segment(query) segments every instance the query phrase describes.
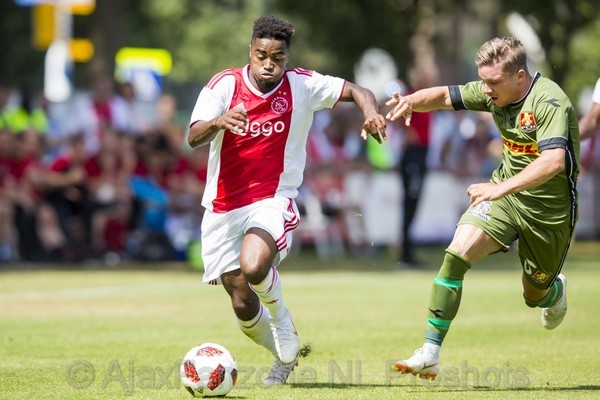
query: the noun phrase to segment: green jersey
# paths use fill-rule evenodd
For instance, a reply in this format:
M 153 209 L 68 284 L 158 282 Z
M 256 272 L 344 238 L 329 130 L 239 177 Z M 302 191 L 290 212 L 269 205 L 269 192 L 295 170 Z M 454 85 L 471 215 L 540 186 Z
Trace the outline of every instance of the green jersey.
M 565 169 L 544 183 L 534 188 L 507 196 L 507 200 L 515 206 L 526 220 L 553 229 L 563 229 L 573 227 L 577 218 L 577 197 L 576 184 L 579 171 L 579 134 L 576 113 L 568 97 L 557 84 L 537 73 L 524 97 L 515 103 L 502 107 L 495 106 L 483 90 L 483 81 L 471 82 L 461 86 L 448 86 L 453 107 L 457 110 L 462 109 L 491 112 L 496 125 L 501 133 L 504 146 L 501 165 L 492 173 L 491 181 L 496 183 L 506 180 L 519 173 L 546 149 L 562 148 L 566 150 Z

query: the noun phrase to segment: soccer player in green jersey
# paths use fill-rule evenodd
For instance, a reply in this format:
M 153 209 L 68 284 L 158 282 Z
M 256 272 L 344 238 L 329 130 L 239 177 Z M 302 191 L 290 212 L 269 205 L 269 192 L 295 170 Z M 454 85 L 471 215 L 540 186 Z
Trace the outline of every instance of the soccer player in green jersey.
M 531 75 L 527 68 L 527 58 L 522 42 L 510 37 L 491 39 L 482 45 L 475 56 L 480 81 L 459 85 L 427 88 L 406 96 L 395 93 L 386 105 L 393 107 L 386 117 L 393 121 L 401 117 L 410 125 L 412 112 L 423 112 L 440 109 L 469 110 L 491 112 L 502 137 L 504 145 L 501 165 L 493 172 L 490 182 L 471 184 L 467 190 L 471 205 L 458 222 L 453 240 L 446 250 L 442 265 L 432 284 L 424 345 L 410 358 L 396 362 L 393 367 L 399 372 L 416 375 L 422 378 L 433 379 L 437 376 L 440 347 L 459 308 L 464 276 L 473 264 L 491 253 L 508 250 L 510 245 L 518 239 L 524 300 L 527 306 L 542 308 L 542 325 L 547 329 L 557 328 L 567 312 L 566 291 L 566 278 L 560 273 L 569 247 L 577 216 L 577 197 L 576 186 L 579 158 L 579 135 L 576 114 L 569 99 L 557 84 L 539 74 Z

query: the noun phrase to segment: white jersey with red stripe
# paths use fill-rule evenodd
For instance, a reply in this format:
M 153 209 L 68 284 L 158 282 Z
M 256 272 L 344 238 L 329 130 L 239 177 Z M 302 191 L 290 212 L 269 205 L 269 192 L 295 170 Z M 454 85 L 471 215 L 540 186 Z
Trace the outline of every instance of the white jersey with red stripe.
M 263 94 L 252 86 L 248 76 L 249 67 L 227 69 L 215 75 L 201 91 L 191 116 L 190 126 L 199 121 L 209 121 L 234 108 L 242 108 L 246 110 L 248 118 L 244 134 L 236 134 L 228 130 L 221 130 L 211 142 L 206 185 L 202 205 L 213 212 L 222 213 L 236 209 L 263 199 L 278 196 L 295 199 L 302 181 L 306 160 L 306 143 L 314 112 L 324 108 L 332 108 L 341 96 L 346 80 L 299 68 L 286 69 L 281 82 L 271 92 Z

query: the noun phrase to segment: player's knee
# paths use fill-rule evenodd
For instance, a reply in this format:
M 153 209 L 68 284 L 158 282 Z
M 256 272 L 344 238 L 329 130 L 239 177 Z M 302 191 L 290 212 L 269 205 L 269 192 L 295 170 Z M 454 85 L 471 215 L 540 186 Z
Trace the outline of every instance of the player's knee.
M 260 265 L 256 264 L 245 264 L 242 268 L 243 273 L 249 283 L 253 285 L 256 285 L 262 282 L 266 276 L 266 275 Z
M 250 284 L 255 285 L 260 284 L 266 277 L 272 265 L 267 265 L 254 258 L 250 258 L 246 257 L 240 259 L 240 265 L 242 272 L 246 279 Z
M 443 263 L 438 274 L 441 278 L 448 279 L 453 279 L 462 280 L 464 276 L 471 266 L 471 264 L 460 254 L 449 248 L 445 250 L 445 255 Z

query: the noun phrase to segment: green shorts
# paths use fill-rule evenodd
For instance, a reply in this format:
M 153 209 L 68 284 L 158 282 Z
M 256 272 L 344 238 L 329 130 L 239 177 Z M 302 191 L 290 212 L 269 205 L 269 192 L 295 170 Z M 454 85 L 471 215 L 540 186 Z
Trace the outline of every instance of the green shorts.
M 493 201 L 485 201 L 474 207 L 470 207 L 462 216 L 458 224 L 469 224 L 480 228 L 504 247 L 503 251 L 507 251 L 512 243 L 518 239 L 518 252 L 523 270 L 528 282 L 538 289 L 548 289 L 560 272 L 570 245 L 573 229 L 567 229 L 555 230 L 526 221 L 518 211 L 519 210 L 505 198 Z

